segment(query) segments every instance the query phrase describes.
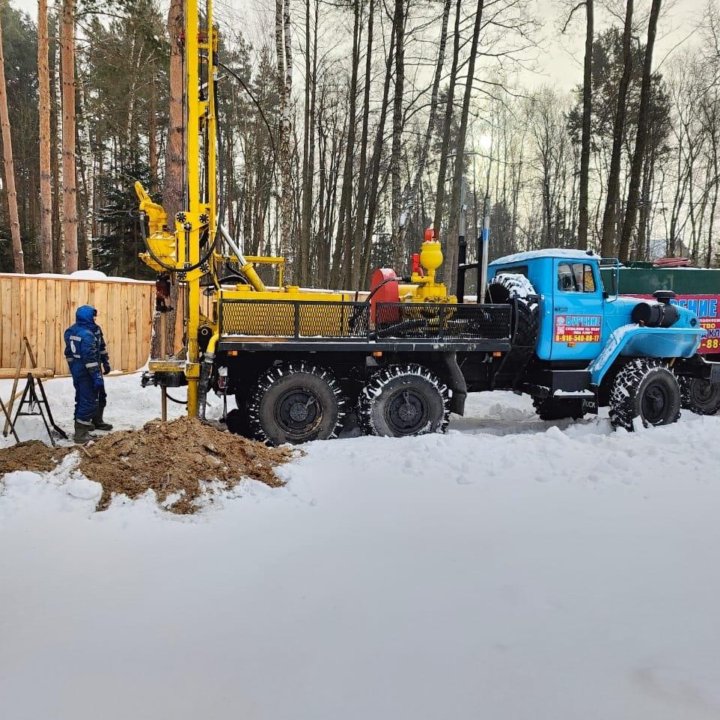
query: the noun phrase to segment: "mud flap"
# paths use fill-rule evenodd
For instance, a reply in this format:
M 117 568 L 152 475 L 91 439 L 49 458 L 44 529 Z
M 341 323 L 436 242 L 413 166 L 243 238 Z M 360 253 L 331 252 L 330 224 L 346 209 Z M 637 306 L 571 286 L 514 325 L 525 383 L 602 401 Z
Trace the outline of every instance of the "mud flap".
M 443 353 L 443 361 L 447 372 L 448 386 L 452 393 L 448 405 L 450 412 L 460 415 L 464 415 L 464 408 L 467 396 L 467 384 L 457 361 L 456 353 Z

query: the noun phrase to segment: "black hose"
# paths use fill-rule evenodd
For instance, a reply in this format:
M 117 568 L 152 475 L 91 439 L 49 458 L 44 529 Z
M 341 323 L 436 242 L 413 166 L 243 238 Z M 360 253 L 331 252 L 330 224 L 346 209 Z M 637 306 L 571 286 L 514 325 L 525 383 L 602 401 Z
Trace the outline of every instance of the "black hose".
M 391 282 L 400 282 L 400 278 L 394 277 L 390 278 L 386 278 L 381 281 L 368 295 L 363 302 L 365 305 L 369 304 L 376 293 L 385 285 Z
M 233 76 L 247 93 L 257 108 L 269 132 L 269 140 L 274 156 L 277 154 L 272 134 L 273 132 L 268 120 L 259 102 L 243 80 L 234 70 L 219 61 L 218 66 L 222 68 Z
M 173 402 L 177 404 L 183 405 L 187 405 L 187 399 L 183 400 L 181 399 L 177 399 L 171 396 L 166 389 L 166 398 Z

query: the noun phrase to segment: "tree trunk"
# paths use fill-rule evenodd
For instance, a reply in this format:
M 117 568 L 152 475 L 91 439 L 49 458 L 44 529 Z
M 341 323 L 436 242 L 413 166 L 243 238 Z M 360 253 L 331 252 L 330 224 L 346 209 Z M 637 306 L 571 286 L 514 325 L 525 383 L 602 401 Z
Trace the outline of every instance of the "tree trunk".
M 56 14 L 53 18 L 54 28 L 50 43 L 50 92 L 51 162 L 52 196 L 54 200 L 52 204 L 53 270 L 57 273 L 65 273 L 65 257 L 62 239 L 60 211 L 61 179 L 60 151 L 59 144 L 60 80 L 59 44 L 56 40 L 59 26 Z
M 311 0 L 305 0 L 305 74 L 303 140 L 302 198 L 300 240 L 298 250 L 298 283 L 302 286 L 307 283 L 308 273 L 311 224 L 311 216 L 313 191 L 312 184 L 314 174 L 311 168 L 312 159 L 310 150 L 311 122 L 312 113 L 311 106 L 311 89 L 315 84 L 312 74 L 313 66 L 311 51 Z
M 149 179 L 149 189 L 152 193 L 157 189 L 158 175 L 157 130 L 156 113 L 156 101 L 155 80 L 154 76 L 150 82 L 150 93 L 148 113 L 148 149 Z
M 182 48 L 179 42 L 183 32 L 183 0 L 171 0 L 168 13 L 167 29 L 170 40 L 168 132 L 165 151 L 165 173 L 163 191 L 163 205 L 167 213 L 171 232 L 174 228 L 174 216 L 182 210 L 184 205 L 183 194 L 184 181 L 183 174 L 184 137 L 183 120 L 183 65 Z
M 429 153 L 437 111 L 438 99 L 447 42 L 447 30 L 452 0 L 444 0 L 441 29 L 435 72 L 431 94 L 428 122 L 414 177 L 404 202 L 403 212 L 408 218 L 415 208 L 419 189 Z M 407 231 L 408 223 L 406 222 L 400 229 L 398 237 L 398 243 L 402 248 L 405 244 L 405 238 Z
M 445 279 L 451 293 L 454 293 L 457 279 L 456 270 L 458 252 L 458 232 L 459 214 L 462 210 L 460 201 L 464 170 L 464 154 L 469 112 L 470 101 L 472 94 L 476 59 L 484 5 L 484 0 L 478 0 L 467 72 L 467 76 L 460 123 L 456 145 L 454 174 L 450 210 L 451 229 L 447 239 L 445 261 Z
M 352 191 L 354 170 L 355 132 L 357 105 L 357 91 L 361 16 L 360 6 L 362 0 L 354 0 L 354 13 L 351 80 L 349 91 L 348 128 L 343 176 L 342 189 L 335 249 L 333 253 L 332 271 L 330 280 L 332 287 L 337 287 L 346 279 L 352 264 L 352 229 L 351 225 L 352 211 Z
M 620 246 L 619 259 L 626 262 L 629 256 L 630 242 L 636 221 L 643 164 L 648 133 L 650 98 L 652 90 L 652 59 L 658 19 L 662 0 L 653 0 L 649 21 L 647 42 L 644 61 L 636 139 L 632 164 L 625 219 Z
M 353 233 L 353 252 L 352 275 L 350 287 L 358 287 L 363 280 L 361 276 L 364 227 L 366 215 L 368 182 L 367 173 L 367 158 L 369 127 L 371 79 L 372 68 L 375 1 L 370 0 L 369 9 L 363 100 L 363 115 L 360 146 L 360 159 L 358 175 L 359 179 L 355 225 Z
M 278 251 L 281 256 L 286 256 L 292 244 L 292 225 L 293 213 L 292 190 L 292 163 L 290 141 L 292 133 L 291 110 L 290 104 L 292 87 L 292 50 L 289 0 L 276 0 L 276 27 L 275 36 L 276 42 L 279 107 L 279 140 L 278 145 L 280 173 L 278 193 L 279 213 L 280 214 Z
M 391 243 L 393 250 L 395 268 L 401 269 L 405 261 L 404 250 L 399 241 L 400 225 L 406 223 L 408 218 L 401 218 L 401 178 L 400 169 L 402 145 L 402 137 L 404 121 L 403 117 L 404 73 L 404 57 L 405 9 L 405 0 L 395 0 L 395 7 L 393 21 L 393 30 L 395 34 L 395 79 L 393 103 L 392 140 L 390 168 L 391 183 L 392 225 L 392 236 Z
M 183 209 L 184 199 L 183 157 L 184 153 L 183 118 L 183 65 L 182 48 L 179 42 L 183 32 L 183 0 L 171 0 L 168 12 L 167 28 L 170 41 L 168 131 L 165 152 L 165 173 L 163 189 L 163 206 L 168 215 L 169 230 L 173 232 L 175 215 Z M 153 337 L 150 357 L 159 358 L 161 354 L 161 347 L 165 346 L 167 355 L 173 354 L 175 342 L 175 331 L 178 297 L 178 286 L 176 282 L 171 285 L 170 305 L 173 309 L 165 314 L 155 313 L 153 320 Z
M 85 111 L 85 93 L 82 76 L 78 76 L 77 81 L 78 90 L 76 111 L 77 115 L 77 128 L 76 141 L 78 150 L 77 157 L 81 192 L 79 196 L 79 205 L 83 222 L 78 225 L 82 233 L 83 244 L 80 250 L 84 249 L 84 256 L 86 267 L 90 269 L 94 269 L 93 242 L 93 213 L 92 202 L 94 179 L 92 169 L 92 155 L 90 149 L 90 132 L 89 121 Z
M 76 98 L 75 75 L 75 44 L 74 29 L 75 0 L 63 0 L 61 32 L 62 109 L 63 115 L 62 126 L 63 212 L 62 221 L 63 237 L 67 272 L 72 273 L 78 269 L 78 227 L 76 161 L 76 123 L 75 106 Z
M 454 30 L 453 54 L 446 103 L 441 150 L 440 154 L 434 220 L 435 237 L 440 238 L 441 224 L 445 199 L 445 186 L 452 121 L 454 110 L 454 94 L 456 85 L 457 71 L 459 60 L 461 7 L 462 0 L 457 0 L 456 4 Z
M 588 249 L 588 232 L 589 220 L 588 203 L 591 131 L 592 105 L 592 60 L 594 25 L 594 0 L 585 0 L 586 10 L 586 33 L 584 67 L 583 104 L 580 173 L 578 243 L 578 249 Z
M 379 118 L 373 146 L 373 152 L 370 165 L 370 175 L 367 194 L 367 205 L 368 209 L 362 267 L 360 276 L 365 282 L 369 279 L 369 275 L 375 220 L 377 215 L 380 180 L 380 166 L 381 162 L 385 127 L 389 102 L 389 96 L 392 73 L 395 34 L 391 33 L 390 45 L 386 61 L 384 84 Z
M 50 273 L 53 269 L 52 204 L 51 169 L 50 114 L 50 91 L 48 29 L 47 0 L 38 0 L 38 83 L 39 105 L 39 129 L 40 205 L 40 255 L 42 272 Z
M 605 257 L 615 256 L 615 247 L 616 225 L 620 188 L 621 157 L 627 109 L 626 105 L 627 93 L 631 78 L 632 68 L 632 20 L 634 0 L 627 0 L 623 40 L 623 70 L 618 89 L 618 95 L 613 134 L 613 144 L 610 170 L 607 183 L 607 195 L 602 228 L 601 255 Z
M 21 241 L 13 158 L 12 141 L 8 111 L 3 44 L 2 27 L 0 18 L 0 122 L 3 148 L 4 170 L 4 176 L 8 208 L 13 253 L 14 269 L 16 273 L 25 273 L 24 255 Z

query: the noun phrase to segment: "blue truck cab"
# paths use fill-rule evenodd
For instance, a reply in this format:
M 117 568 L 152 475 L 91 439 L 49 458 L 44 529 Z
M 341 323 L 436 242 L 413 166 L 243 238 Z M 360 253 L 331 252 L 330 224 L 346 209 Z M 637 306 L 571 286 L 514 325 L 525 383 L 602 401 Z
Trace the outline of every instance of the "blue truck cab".
M 537 326 L 535 346 L 522 371 L 517 374 L 513 389 L 530 393 L 541 416 L 552 418 L 569 416 L 576 417 L 587 411 L 594 413 L 599 405 L 609 405 L 612 424 L 632 429 L 632 418 L 639 416 L 645 424 L 663 424 L 677 420 L 682 399 L 683 378 L 702 376 L 710 379 L 718 374 L 696 354 L 704 333 L 695 314 L 688 309 L 671 304 L 673 293 L 657 293 L 655 300 L 619 296 L 602 285 L 599 256 L 578 250 L 550 249 L 513 254 L 496 260 L 487 267 L 490 298 L 494 287 L 505 286 L 516 303 L 524 304 L 524 314 L 533 307 Z M 619 403 L 624 405 L 622 409 L 612 408 Z

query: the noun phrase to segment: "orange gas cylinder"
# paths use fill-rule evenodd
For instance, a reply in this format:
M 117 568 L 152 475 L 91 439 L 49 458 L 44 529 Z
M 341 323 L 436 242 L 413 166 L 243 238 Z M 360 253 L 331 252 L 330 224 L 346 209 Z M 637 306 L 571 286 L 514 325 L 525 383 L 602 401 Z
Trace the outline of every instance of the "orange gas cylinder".
M 399 303 L 399 279 L 394 271 L 389 268 L 378 268 L 371 274 L 370 289 L 370 302 L 371 308 L 370 313 L 371 323 L 376 324 L 377 303 Z M 398 321 L 400 315 L 399 309 L 386 308 L 381 319 L 382 323 Z

